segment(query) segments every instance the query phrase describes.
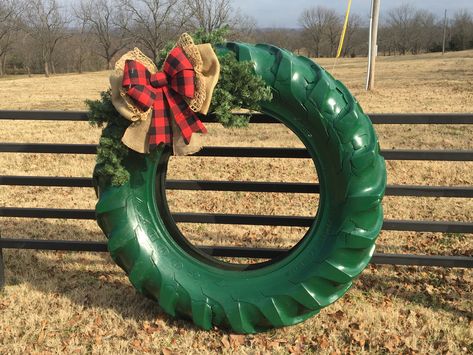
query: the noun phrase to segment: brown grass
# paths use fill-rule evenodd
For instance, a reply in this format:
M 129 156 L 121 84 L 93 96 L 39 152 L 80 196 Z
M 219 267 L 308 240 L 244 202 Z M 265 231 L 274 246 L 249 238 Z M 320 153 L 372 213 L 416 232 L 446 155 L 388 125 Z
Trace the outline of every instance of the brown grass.
M 153 352 L 204 353 L 208 352 L 275 353 L 319 352 L 323 353 L 368 352 L 473 353 L 473 305 L 472 294 L 473 274 L 471 270 L 409 267 L 369 266 L 346 296 L 303 324 L 254 336 L 236 336 L 220 330 L 204 333 L 186 321 L 175 320 L 163 314 L 157 305 L 136 293 L 121 270 L 112 263 L 107 254 L 5 250 L 7 286 L 0 296 L 0 353 L 102 353 L 111 354 Z M 358 99 L 366 112 L 473 112 L 473 51 L 448 54 L 378 58 L 376 91 L 364 92 L 365 58 L 340 59 L 333 74 L 345 83 Z M 0 80 L 0 109 L 30 109 L 83 110 L 85 98 L 96 98 L 107 86 L 107 72 L 46 77 L 9 77 Z M 169 171 L 170 178 L 277 181 L 317 181 L 311 161 L 302 160 L 197 158 L 172 158 Z M 168 198 L 173 211 L 188 211 L 302 215 L 315 215 L 318 199 L 312 195 L 170 191 Z M 241 245 L 289 247 L 301 237 L 305 229 L 284 227 L 216 226 L 184 224 L 180 228 L 197 244 Z M 473 126 L 388 126 L 377 125 L 381 148 L 456 149 L 472 149 Z M 94 165 L 94 156 L 33 154 L 0 154 L 0 175 L 90 176 Z M 65 123 L 1 121 L 0 142 L 96 143 L 101 132 L 83 123 Z M 435 233 L 381 232 L 377 251 L 399 253 L 473 255 L 472 235 Z M 473 163 L 388 161 L 388 183 L 442 185 L 473 185 Z M 385 197 L 385 218 L 472 221 L 473 201 L 466 199 Z M 92 189 L 2 186 L 0 190 L 0 206 L 94 208 L 95 198 Z M 86 240 L 105 240 L 93 221 L 78 221 L 2 218 L 1 236 Z M 302 145 L 285 127 L 258 125 L 250 129 L 228 130 L 212 123 L 205 145 L 285 146 L 294 147 Z M 334 60 L 324 59 L 319 62 L 330 70 Z

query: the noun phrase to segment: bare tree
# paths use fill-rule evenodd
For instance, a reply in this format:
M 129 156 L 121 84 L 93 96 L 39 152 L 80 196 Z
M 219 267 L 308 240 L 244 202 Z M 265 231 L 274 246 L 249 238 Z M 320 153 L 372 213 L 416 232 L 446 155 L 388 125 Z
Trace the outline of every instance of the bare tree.
M 304 29 L 303 35 L 308 41 L 310 47 L 314 49 L 314 53 L 316 57 L 319 57 L 321 53 L 321 45 L 323 40 L 327 33 L 327 28 L 329 20 L 333 14 L 334 10 L 325 7 L 320 6 L 303 10 L 298 22 L 301 24 Z
M 80 75 L 83 72 L 84 64 L 88 55 L 87 55 L 91 50 L 91 36 L 90 32 L 88 28 L 88 24 L 87 20 L 83 17 L 79 16 L 76 9 L 73 9 L 75 17 L 73 24 L 73 34 L 71 39 L 67 45 L 68 47 L 73 48 L 74 66 Z
M 120 0 L 120 5 L 124 10 L 124 15 L 128 18 L 128 22 L 122 22 L 122 29 L 128 36 L 144 46 L 144 47 L 152 56 L 155 62 L 159 62 L 158 53 L 169 40 L 175 37 L 181 32 L 188 21 L 189 15 L 188 9 L 182 0 Z
M 332 9 L 327 9 L 326 14 L 326 36 L 329 48 L 329 57 L 335 57 L 336 52 L 342 27 L 341 19 L 339 15 Z
M 410 50 L 413 39 L 414 34 L 412 30 L 413 25 L 415 18 L 416 9 L 407 3 L 404 4 L 392 9 L 388 12 L 388 16 L 387 23 L 391 30 L 391 36 L 392 36 L 395 48 L 403 55 Z
M 462 50 L 473 47 L 473 17 L 470 11 L 466 9 L 458 10 L 454 15 L 451 27 L 452 35 L 451 39 L 450 44 L 451 49 L 456 50 Z
M 13 0 L 5 0 L 0 3 L 0 76 L 3 76 L 6 72 L 6 62 L 8 53 L 12 50 L 15 37 L 13 36 L 19 28 L 19 15 L 21 11 L 22 4 L 17 1 Z
M 411 27 L 411 50 L 413 54 L 417 54 L 422 51 L 426 51 L 431 50 L 434 46 L 434 42 L 439 40 L 441 33 L 440 26 L 436 23 L 438 22 L 434 14 L 427 10 L 420 9 L 415 12 L 413 20 Z
M 127 32 L 123 29 L 126 27 L 127 19 L 121 7 L 112 0 L 82 0 L 78 8 L 74 10 L 75 16 L 80 20 L 85 22 L 89 30 L 93 33 L 98 45 L 99 49 L 96 53 L 106 60 L 108 70 L 112 68 L 111 61 L 117 53 L 127 46 L 128 42 Z
M 357 44 L 357 38 L 363 23 L 362 18 L 358 14 L 352 13 L 349 18 L 345 35 L 343 50 L 342 55 L 346 57 L 350 55 L 351 51 L 354 49 Z
M 255 33 L 257 26 L 257 22 L 255 18 L 249 15 L 241 13 L 239 10 L 232 11 L 233 15 L 232 19 L 228 21 L 228 25 L 230 26 L 231 32 L 229 35 L 229 40 L 232 40 L 248 42 L 254 41 Z
M 406 3 L 392 9 L 387 13 L 387 17 L 380 29 L 380 47 L 383 52 L 389 55 L 398 53 L 402 55 L 408 52 L 415 54 L 428 51 L 436 51 L 441 50 L 442 46 L 441 42 L 442 30 L 442 25 L 437 17 L 431 11 L 423 9 L 417 9 Z
M 38 46 L 34 39 L 25 31 L 19 32 L 14 45 L 14 51 L 16 56 L 21 59 L 20 63 L 23 70 L 30 77 L 32 76 L 33 68 L 35 64 L 38 60 L 40 50 L 38 50 Z M 42 70 L 42 66 L 40 63 L 40 67 Z
M 233 8 L 231 0 L 186 0 L 186 5 L 189 10 L 189 14 L 190 20 L 189 25 L 192 30 L 199 30 L 208 33 L 226 27 L 229 29 L 227 40 L 236 40 L 249 42 L 254 41 L 256 34 L 257 23 L 254 17 L 244 13 L 238 8 Z
M 393 29 L 388 25 L 385 17 L 380 16 L 379 28 L 378 33 L 378 53 L 382 52 L 384 56 L 391 56 L 396 50 L 395 40 L 394 38 Z
M 41 48 L 41 57 L 43 64 L 45 75 L 48 77 L 54 68 L 53 63 L 53 54 L 59 41 L 67 36 L 65 28 L 68 22 L 67 18 L 62 12 L 56 0 L 33 0 L 28 2 L 25 13 L 26 17 L 26 30 L 29 34 L 38 44 Z
M 195 29 L 203 29 L 209 33 L 214 30 L 222 27 L 228 24 L 231 28 L 235 24 L 232 14 L 233 10 L 231 6 L 231 0 L 187 0 L 187 5 L 190 11 Z

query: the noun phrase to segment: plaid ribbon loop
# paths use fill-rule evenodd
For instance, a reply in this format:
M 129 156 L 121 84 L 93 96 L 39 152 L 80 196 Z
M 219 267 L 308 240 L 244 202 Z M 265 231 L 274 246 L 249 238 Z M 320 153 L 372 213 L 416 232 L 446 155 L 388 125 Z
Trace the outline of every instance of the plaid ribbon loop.
M 168 80 L 166 74 L 163 72 L 158 72 L 156 73 L 151 75 L 150 80 L 150 84 L 155 88 L 159 88 L 167 85 L 168 84 Z
M 175 121 L 186 143 L 189 144 L 193 132 L 207 133 L 206 128 L 189 106 L 185 99 L 193 99 L 195 92 L 195 71 L 181 48 L 175 47 L 169 54 L 164 63 L 162 72 L 152 73 L 142 64 L 135 60 L 127 60 L 125 64 L 122 85 L 129 97 L 133 99 L 137 106 L 144 111 L 153 108 L 151 125 L 149 131 L 149 143 L 150 149 L 162 143 L 171 144 L 173 136 L 171 118 Z

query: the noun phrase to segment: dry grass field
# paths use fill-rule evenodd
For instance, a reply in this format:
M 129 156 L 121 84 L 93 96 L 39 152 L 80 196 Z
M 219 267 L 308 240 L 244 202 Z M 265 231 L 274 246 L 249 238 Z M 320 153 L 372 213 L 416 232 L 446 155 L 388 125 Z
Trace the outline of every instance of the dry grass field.
M 222 330 L 202 331 L 187 321 L 173 319 L 164 314 L 155 303 L 136 293 L 121 270 L 115 266 L 107 254 L 5 250 L 6 286 L 0 294 L 0 354 L 90 353 L 97 354 L 151 353 L 289 353 L 294 354 L 310 352 L 337 354 L 344 353 L 473 353 L 473 271 L 464 269 L 376 266 L 369 266 L 345 297 L 313 318 L 299 325 L 250 336 L 235 335 Z M 378 58 L 376 91 L 364 92 L 366 58 L 341 59 L 335 68 L 334 75 L 345 83 L 367 112 L 473 112 L 473 51 L 454 53 Z M 84 99 L 94 99 L 108 86 L 107 71 L 79 75 L 8 77 L 0 79 L 0 109 L 47 110 L 84 110 Z M 213 158 L 171 158 L 169 177 L 175 179 L 250 180 L 266 181 L 317 181 L 312 164 L 309 160 Z M 315 215 L 317 208 L 317 197 L 303 194 L 272 194 L 237 192 L 191 192 L 169 191 L 168 198 L 172 211 L 221 212 L 263 214 Z M 196 244 L 240 245 L 290 247 L 304 234 L 304 228 L 182 224 L 180 228 Z M 376 125 L 382 148 L 453 149 L 473 149 L 473 126 L 391 126 Z M 456 255 L 473 255 L 473 235 L 458 234 L 398 232 L 382 232 L 377 244 L 378 252 Z M 388 184 L 473 185 L 473 162 L 446 162 L 387 161 Z M 101 132 L 85 123 L 1 121 L 0 142 L 96 143 Z M 0 175 L 91 176 L 95 157 L 80 155 L 16 154 L 0 154 Z M 473 200 L 457 198 L 385 197 L 385 218 L 466 221 L 473 220 Z M 0 218 L 0 231 L 3 237 L 90 240 L 105 240 L 94 221 L 79 221 Z M 0 186 L 0 206 L 75 208 L 94 208 L 95 196 L 92 189 Z M 205 145 L 301 147 L 297 138 L 285 128 L 272 125 L 257 125 L 247 129 L 226 129 L 211 123 Z M 323 59 L 319 63 L 331 71 L 333 59 Z

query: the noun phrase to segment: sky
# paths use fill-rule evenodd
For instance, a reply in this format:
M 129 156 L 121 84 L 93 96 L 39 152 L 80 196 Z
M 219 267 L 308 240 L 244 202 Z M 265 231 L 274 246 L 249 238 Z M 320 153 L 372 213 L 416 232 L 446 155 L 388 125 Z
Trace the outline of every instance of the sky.
M 242 13 L 250 15 L 256 19 L 258 27 L 278 27 L 295 28 L 300 27 L 298 23 L 298 19 L 303 9 L 311 7 L 322 6 L 333 8 L 340 13 L 345 13 L 348 0 L 233 0 L 234 8 L 239 8 Z M 404 1 L 409 3 L 414 7 L 428 9 L 437 15 L 443 16 L 445 8 L 452 15 L 457 9 L 466 8 L 473 12 L 473 0 L 411 0 L 409 1 Z M 353 0 L 351 11 L 358 14 L 364 18 L 369 18 L 371 0 Z M 401 5 L 403 1 L 394 0 L 380 0 L 380 16 L 391 8 Z

